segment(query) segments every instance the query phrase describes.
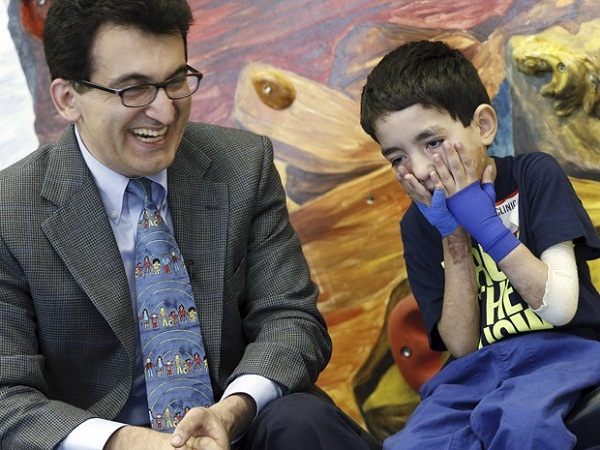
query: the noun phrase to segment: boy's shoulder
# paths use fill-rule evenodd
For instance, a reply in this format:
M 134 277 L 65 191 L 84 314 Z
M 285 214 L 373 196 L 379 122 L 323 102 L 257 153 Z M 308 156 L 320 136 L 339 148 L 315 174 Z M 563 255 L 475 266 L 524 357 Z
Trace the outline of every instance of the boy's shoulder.
M 503 157 L 492 156 L 495 162 L 497 174 L 497 179 L 504 179 L 511 178 L 515 180 L 520 184 L 528 178 L 532 176 L 536 176 L 540 174 L 555 174 L 564 172 L 556 159 L 551 155 L 547 153 L 539 151 L 522 153 L 512 156 L 501 156 Z
M 507 155 L 501 155 L 503 156 L 492 154 L 491 157 L 496 161 L 526 161 L 530 160 L 543 159 L 547 157 L 554 160 L 553 156 L 547 153 L 538 150 L 536 151 L 520 152 L 515 154 Z

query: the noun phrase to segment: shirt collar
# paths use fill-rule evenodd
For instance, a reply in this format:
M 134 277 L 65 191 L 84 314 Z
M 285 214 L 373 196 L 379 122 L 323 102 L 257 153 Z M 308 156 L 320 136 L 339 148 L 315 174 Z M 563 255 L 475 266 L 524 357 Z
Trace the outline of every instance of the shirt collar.
M 77 126 L 75 126 L 75 132 L 78 144 L 81 150 L 82 155 L 95 181 L 108 216 L 112 221 L 118 224 L 121 218 L 123 212 L 124 198 L 125 190 L 130 179 L 110 169 L 98 161 L 89 151 L 83 142 L 79 133 Z M 164 194 L 156 197 L 157 207 L 161 208 L 165 203 L 168 191 L 167 186 L 167 170 L 164 169 L 158 173 L 147 177 L 162 187 Z

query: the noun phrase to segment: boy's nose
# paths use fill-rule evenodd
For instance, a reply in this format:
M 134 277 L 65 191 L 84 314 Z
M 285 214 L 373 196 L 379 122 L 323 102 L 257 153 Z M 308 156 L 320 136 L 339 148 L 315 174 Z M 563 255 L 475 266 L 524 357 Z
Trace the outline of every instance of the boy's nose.
M 413 174 L 418 180 L 423 181 L 429 178 L 430 174 L 435 169 L 431 160 L 427 155 L 419 154 L 412 158 L 411 165 L 413 166 L 411 167 Z

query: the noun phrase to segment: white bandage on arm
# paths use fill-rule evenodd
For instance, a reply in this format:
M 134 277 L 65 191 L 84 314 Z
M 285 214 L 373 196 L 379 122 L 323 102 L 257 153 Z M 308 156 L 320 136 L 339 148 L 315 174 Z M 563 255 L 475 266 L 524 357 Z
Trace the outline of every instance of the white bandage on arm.
M 566 241 L 552 246 L 545 250 L 542 254 L 540 258 L 548 267 L 548 276 L 545 289 L 545 293 L 542 302 L 542 306 L 533 311 L 540 317 L 550 323 L 557 326 L 566 324 L 572 320 L 576 312 L 578 306 L 579 292 L 579 285 L 577 269 L 573 245 L 572 241 Z

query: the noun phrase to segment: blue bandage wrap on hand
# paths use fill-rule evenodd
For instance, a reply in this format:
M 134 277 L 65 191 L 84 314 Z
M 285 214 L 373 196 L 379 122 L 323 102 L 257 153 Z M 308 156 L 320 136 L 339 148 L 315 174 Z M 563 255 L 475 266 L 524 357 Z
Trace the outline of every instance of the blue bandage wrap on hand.
M 497 262 L 501 260 L 517 246 L 520 242 L 503 223 L 500 217 L 496 214 L 495 205 L 495 192 L 491 183 L 487 183 L 481 186 L 479 181 L 471 184 L 446 200 L 448 208 L 458 223 L 464 227 L 473 238 L 477 240 L 484 250 L 488 254 Z
M 436 227 L 443 237 L 445 237 L 452 234 L 458 226 L 458 224 L 446 206 L 446 201 L 444 191 L 441 189 L 436 189 L 433 194 L 431 207 L 416 201 L 415 202 L 418 208 L 431 225 Z

